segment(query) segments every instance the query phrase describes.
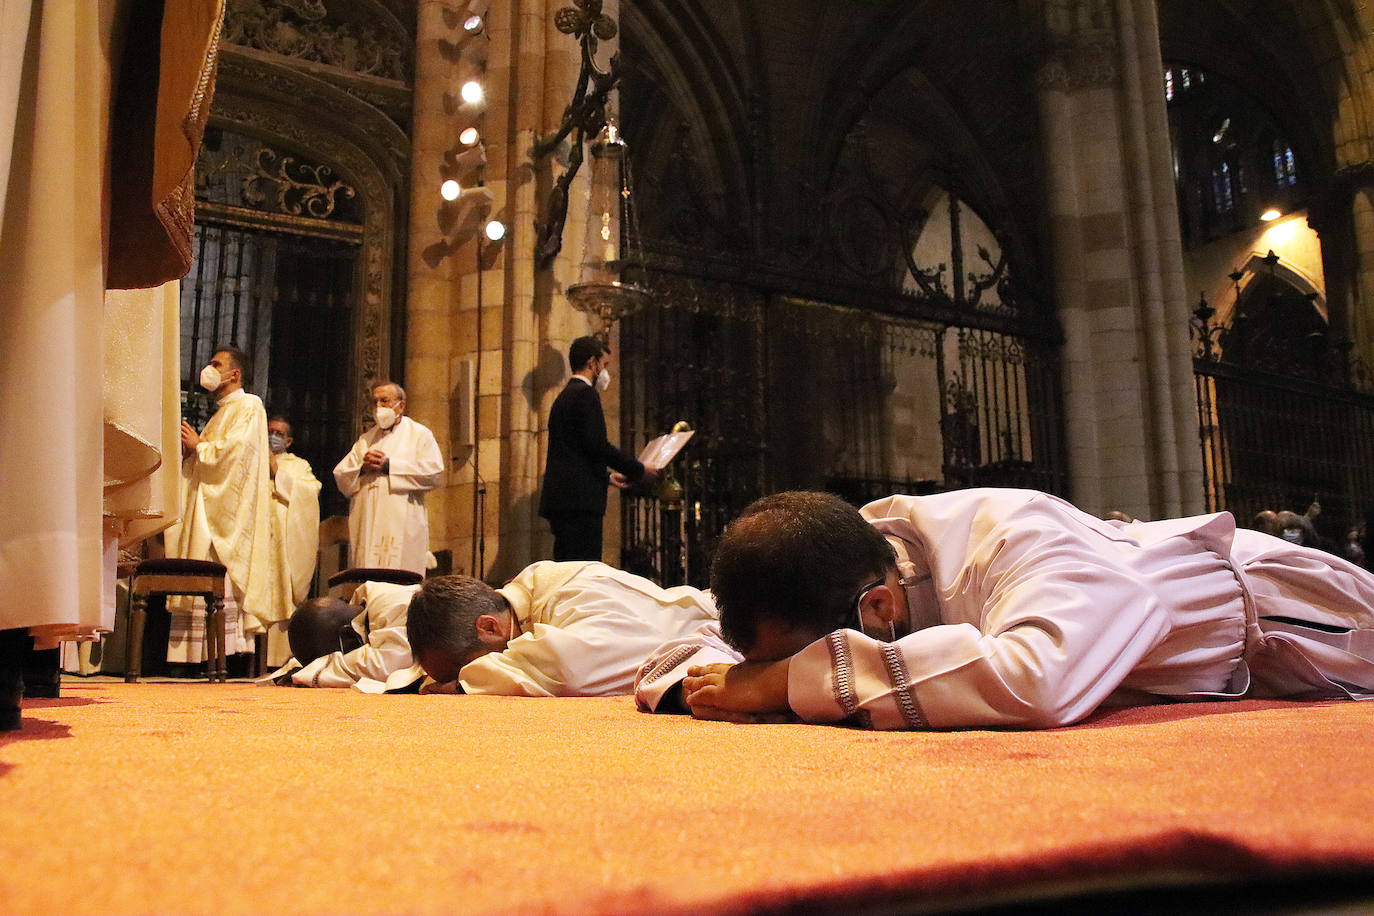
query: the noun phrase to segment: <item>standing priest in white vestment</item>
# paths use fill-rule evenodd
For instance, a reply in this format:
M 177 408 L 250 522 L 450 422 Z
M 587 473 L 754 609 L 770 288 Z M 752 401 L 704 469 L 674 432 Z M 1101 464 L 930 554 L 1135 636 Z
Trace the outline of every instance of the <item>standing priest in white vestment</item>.
M 424 493 L 440 484 L 446 463 L 430 429 L 405 416 L 405 390 L 393 382 L 382 382 L 373 388 L 375 425 L 362 435 L 333 472 L 340 491 L 351 500 L 349 518 L 350 544 L 350 567 L 404 569 L 423 575 L 428 567 L 429 532 Z
M 169 529 L 166 538 L 168 556 L 218 561 L 227 567 L 226 653 L 252 651 L 252 642 L 240 643 L 240 635 L 248 640 L 289 615 L 289 584 L 280 556 L 272 549 L 271 528 L 272 503 L 266 414 L 261 400 L 243 389 L 249 359 L 236 347 L 221 347 L 201 373 L 200 384 L 216 398 L 218 408 L 201 433 L 183 421 L 181 436 L 183 448 L 183 506 L 180 524 Z M 203 616 L 192 612 L 184 609 L 174 610 L 168 661 L 194 663 L 203 659 Z
M 283 565 L 290 587 L 288 592 L 279 592 L 289 604 L 280 610 L 282 619 L 288 618 L 295 609 L 308 598 L 318 558 L 320 514 L 319 497 L 322 486 L 306 460 L 290 451 L 293 440 L 291 426 L 284 416 L 274 415 L 268 420 L 269 470 L 272 481 L 273 512 L 271 518 L 271 535 L 274 551 Z M 290 655 L 282 627 L 275 627 L 269 632 L 268 663 L 275 666 Z
M 632 693 L 636 668 L 658 645 L 687 636 L 717 619 L 710 593 L 687 586 L 664 589 L 649 580 L 596 561 L 540 561 L 529 566 L 499 590 L 469 576 L 440 576 L 426 580 L 411 601 L 405 628 L 415 661 L 442 687 L 437 692 L 519 696 L 612 696 Z
M 817 722 L 846 721 L 871 728 L 1054 727 L 1076 723 L 1099 706 L 1186 699 L 1374 697 L 1374 575 L 1329 554 L 1236 526 L 1230 513 L 1154 522 L 1102 521 L 1053 496 L 1029 490 L 971 489 L 924 497 L 892 496 L 856 510 L 828 493 L 781 493 L 758 500 L 728 527 L 715 549 L 711 577 L 724 635 L 738 652 L 710 638 L 663 647 L 641 670 L 638 699 L 645 709 L 672 702 L 671 687 L 680 682 L 681 699 L 697 717 L 746 721 L 786 714 Z

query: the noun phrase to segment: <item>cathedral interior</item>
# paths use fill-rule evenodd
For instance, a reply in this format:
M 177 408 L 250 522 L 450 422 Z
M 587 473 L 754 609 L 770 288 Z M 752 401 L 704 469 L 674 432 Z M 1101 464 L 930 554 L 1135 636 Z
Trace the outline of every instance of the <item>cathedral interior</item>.
M 1066 496 L 1087 510 L 1153 518 L 1228 509 L 1244 522 L 1262 508 L 1303 509 L 1318 500 L 1333 538 L 1362 523 L 1374 500 L 1374 409 L 1368 372 L 1374 275 L 1368 11 L 1356 3 L 1303 0 L 1037 0 L 953 3 L 689 0 L 582 3 L 567 11 L 607 23 L 580 73 L 579 34 L 558 27 L 559 3 L 380 0 L 228 0 L 216 96 L 196 175 L 198 256 L 182 290 L 182 361 L 187 415 L 206 413 L 192 377 L 216 339 L 236 340 L 258 359 L 260 395 L 296 423 L 296 450 L 318 467 L 332 465 L 364 423 L 368 381 L 391 376 L 409 388 L 412 412 L 447 445 L 452 469 L 430 508 L 434 547 L 445 568 L 501 579 L 548 552 L 548 532 L 535 513 L 549 404 L 566 377 L 566 342 L 607 326 L 620 373 L 606 400 L 611 436 L 631 451 L 684 420 L 696 433 L 656 492 L 629 492 L 608 515 L 608 558 L 667 582 L 702 582 L 714 537 L 755 496 L 785 488 L 826 488 L 852 499 L 980 485 L 1036 487 Z M 596 183 L 609 181 L 627 193 L 615 216 L 621 277 L 649 295 L 608 319 L 577 308 L 567 290 L 586 279 Z M 586 75 L 610 84 L 591 120 L 610 119 L 628 151 L 620 163 L 584 153 L 600 123 L 572 125 Z M 326 483 L 324 514 L 344 512 L 344 500 Z M 495 242 L 478 231 L 490 219 L 509 229 Z
M 1053 526 L 1037 555 L 1087 612 L 1055 621 L 1039 591 L 1025 603 L 1040 648 L 1000 695 L 1031 710 L 1071 641 L 1106 660 L 1058 680 L 1087 697 L 1123 666 L 1153 673 L 1158 656 L 1126 657 L 1084 620 L 1123 632 L 1177 585 L 1181 664 L 1219 657 L 1226 686 L 1124 687 L 1077 718 L 972 725 L 921 719 L 917 687 L 955 707 L 968 697 L 909 675 L 914 663 L 961 673 L 982 655 L 900 650 L 898 598 L 944 587 L 885 538 L 883 577 L 841 595 L 845 622 L 809 644 L 810 689 L 844 718 L 794 717 L 793 650 L 705 671 L 680 644 L 622 674 L 634 687 L 421 697 L 425 649 L 409 634 L 422 572 L 343 560 L 350 503 L 329 471 L 373 429 L 400 421 L 373 389 L 387 379 L 442 452 L 437 486 L 416 499 L 437 573 L 466 573 L 497 586 L 553 553 L 539 505 L 554 401 L 569 380 L 569 344 L 591 333 L 609 343 L 615 376 L 601 397 L 611 441 L 633 454 L 671 431 L 691 436 L 654 484 L 610 489 L 602 564 L 558 564 L 698 597 L 728 522 L 760 495 L 823 489 L 850 503 L 987 486 L 1044 490 L 1091 529 L 1228 511 L 1247 528 L 1266 510 L 1297 512 L 1328 545 L 1368 543 L 1374 498 L 1374 7 L 1356 0 L 0 0 L 0 155 L 0 256 L 0 411 L 18 431 L 0 459 L 0 777 L 5 789 L 0 912 L 1294 913 L 1374 911 L 1374 764 L 1369 683 L 1324 673 L 1311 659 L 1369 666 L 1368 599 L 1333 582 L 1374 579 L 1327 553 L 1291 548 L 1334 624 L 1258 612 L 1253 579 L 1228 557 L 1236 538 L 1271 542 L 1216 515 L 1159 537 L 1197 550 L 1122 579 L 1156 588 L 1137 601 L 1082 587 L 1102 542 L 1064 560 Z M 349 637 L 395 632 L 412 681 L 312 682 L 305 668 L 226 680 L 222 597 L 255 613 L 217 554 L 160 556 L 152 537 L 181 515 L 199 428 L 244 405 L 228 343 L 255 368 L 246 390 L 291 423 L 295 448 L 322 480 L 316 597 L 335 570 Z M 155 598 L 196 599 L 204 613 L 189 676 L 139 670 L 146 601 L 139 570 L 183 578 Z M 696 680 L 769 672 L 776 702 L 712 722 L 664 672 Z M 502 598 L 454 670 L 552 631 Z M 117 577 L 127 586 L 118 665 L 96 671 L 89 639 L 116 626 Z M 342 600 L 361 582 L 388 587 L 400 616 L 369 632 L 375 609 Z M 868 677 L 901 725 L 877 729 L 851 688 Z M 609 626 L 565 654 L 581 664 L 628 641 Z M 931 637 L 988 648 L 977 626 L 943 619 Z M 281 460 L 258 429 L 261 503 Z M 1276 657 L 1295 689 L 1250 690 Z M 314 665 L 353 658 L 337 625 Z M 247 486 L 223 485 L 230 522 L 246 515 Z M 1131 646 L 1166 636 L 1143 623 L 1118 641 Z M 145 175 L 120 166 L 136 135 Z M 662 716 L 631 690 L 659 684 Z M 1205 632 L 1192 621 L 1199 607 L 1226 612 Z M 458 676 L 424 692 L 472 694 Z M 802 630 L 765 619 L 771 639 Z M 1208 572 L 1205 595 L 1180 569 Z

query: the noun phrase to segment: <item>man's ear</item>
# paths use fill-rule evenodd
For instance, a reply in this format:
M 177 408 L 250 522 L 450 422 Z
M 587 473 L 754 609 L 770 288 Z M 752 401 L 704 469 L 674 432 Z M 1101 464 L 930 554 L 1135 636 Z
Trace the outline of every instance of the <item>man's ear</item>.
M 476 619 L 475 624 L 479 641 L 484 645 L 504 645 L 506 632 L 501 623 L 493 614 L 483 614 Z
M 881 620 L 887 623 L 894 623 L 902 619 L 899 602 L 891 586 L 884 584 L 870 589 L 863 597 L 860 603 L 861 610 L 869 610 Z

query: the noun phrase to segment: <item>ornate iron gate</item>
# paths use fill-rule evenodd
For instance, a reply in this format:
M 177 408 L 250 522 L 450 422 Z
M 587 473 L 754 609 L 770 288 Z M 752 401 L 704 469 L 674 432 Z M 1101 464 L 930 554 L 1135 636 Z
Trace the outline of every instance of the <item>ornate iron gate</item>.
M 1257 513 L 1264 509 L 1302 511 L 1315 499 L 1324 508 L 1317 524 L 1325 537 L 1335 540 L 1362 521 L 1374 502 L 1374 396 L 1202 359 L 1195 360 L 1195 382 L 1209 511 L 1230 510 L 1241 525 L 1248 525 Z
M 625 319 L 621 327 L 622 442 L 639 445 L 685 419 L 696 431 L 656 498 L 639 495 L 623 501 L 623 566 L 664 583 L 706 584 L 711 548 L 727 522 L 756 496 L 784 489 L 825 489 L 856 503 L 895 493 L 922 493 L 975 485 L 1011 485 L 1063 491 L 1065 470 L 1060 440 L 1057 352 L 1053 344 L 1006 333 L 808 301 L 720 281 L 662 273 L 652 275 L 654 309 Z
M 1374 505 L 1374 398 L 1367 369 L 1332 334 L 1314 308 L 1315 294 L 1289 288 L 1277 279 L 1278 256 L 1271 254 L 1243 288 L 1241 270 L 1231 275 L 1236 288 L 1235 306 L 1226 324 L 1217 321 L 1217 312 L 1203 300 L 1194 311 L 1192 326 L 1195 342 L 1194 377 L 1208 510 L 1231 510 L 1241 525 L 1249 525 L 1257 513 L 1265 509 L 1303 512 L 1314 499 L 1322 504 L 1317 529 L 1329 541 L 1340 542 L 1348 529 L 1362 524 Z

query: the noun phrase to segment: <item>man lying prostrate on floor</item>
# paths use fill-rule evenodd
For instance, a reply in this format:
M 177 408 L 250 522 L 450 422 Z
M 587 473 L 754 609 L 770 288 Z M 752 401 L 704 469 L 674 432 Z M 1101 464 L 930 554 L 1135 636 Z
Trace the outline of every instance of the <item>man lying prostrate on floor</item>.
M 637 694 L 642 709 L 682 703 L 699 718 L 750 721 L 785 715 L 815 722 L 846 722 L 872 728 L 1055 727 L 1078 722 L 1099 706 L 1186 699 L 1347 697 L 1364 700 L 1374 695 L 1374 575 L 1331 555 L 1236 526 L 1230 513 L 1156 522 L 1106 523 L 1053 496 L 1027 490 L 972 489 L 924 497 L 894 496 L 855 510 L 836 497 L 821 493 L 785 492 L 758 500 L 727 528 L 714 553 L 711 582 L 726 643 L 703 632 L 695 642 L 665 646 L 641 668 Z
M 357 588 L 350 604 L 335 598 L 314 598 L 303 602 L 292 615 L 286 632 L 294 658 L 272 676 L 275 683 L 307 687 L 351 687 L 375 693 L 405 689 L 421 680 L 423 673 L 413 660 L 406 636 L 407 609 L 419 586 L 367 581 Z
M 649 580 L 595 561 L 539 562 L 530 565 L 499 590 L 468 576 L 451 575 L 426 579 L 411 602 L 406 627 L 413 656 L 438 686 L 422 691 L 519 696 L 604 696 L 632 694 L 636 668 L 657 646 L 694 632 L 717 616 L 709 593 L 686 586 L 664 589 Z

